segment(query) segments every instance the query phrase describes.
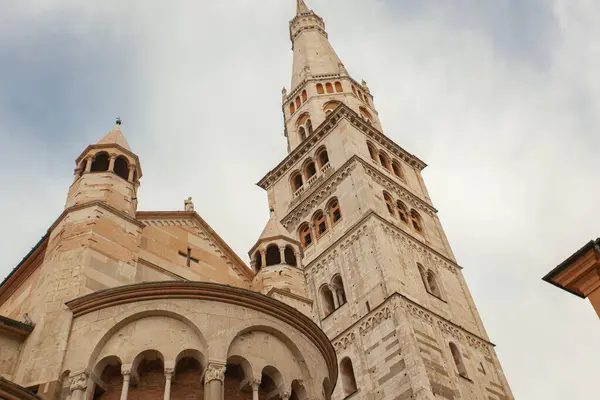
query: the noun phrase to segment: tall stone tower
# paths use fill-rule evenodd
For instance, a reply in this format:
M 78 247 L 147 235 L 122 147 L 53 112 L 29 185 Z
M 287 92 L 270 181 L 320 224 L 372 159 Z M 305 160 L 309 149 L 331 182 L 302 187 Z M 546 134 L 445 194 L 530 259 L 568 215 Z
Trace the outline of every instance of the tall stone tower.
M 336 383 L 332 398 L 381 399 L 513 399 L 511 391 L 466 284 L 460 267 L 455 259 L 421 175 L 426 164 L 384 135 L 372 94 L 366 82 L 353 79 L 329 42 L 323 19 L 308 8 L 303 0 L 297 0 L 297 14 L 289 24 L 294 56 L 290 91 L 284 89 L 282 102 L 289 155 L 258 183 L 267 192 L 272 213 L 273 236 L 290 243 L 290 248 L 300 259 L 295 265 L 304 272 L 306 287 L 295 290 L 296 298 L 305 294 L 312 303 L 312 316 L 332 341 L 338 356 L 340 376 L 337 383 L 324 380 L 324 393 Z M 264 253 L 250 253 L 254 268 L 263 274 L 270 268 Z M 279 261 L 285 258 L 283 244 Z M 271 276 L 272 285 L 278 276 Z

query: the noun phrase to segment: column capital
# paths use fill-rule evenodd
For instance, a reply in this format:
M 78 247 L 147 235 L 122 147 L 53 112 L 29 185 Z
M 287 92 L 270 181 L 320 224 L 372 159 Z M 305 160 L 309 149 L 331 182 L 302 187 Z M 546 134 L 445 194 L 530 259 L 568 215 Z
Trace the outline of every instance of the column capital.
M 250 384 L 253 391 L 258 391 L 261 384 L 261 379 L 253 379 Z
M 289 400 L 291 396 L 291 393 L 288 391 L 282 391 L 280 394 L 281 399 L 284 400 Z
M 165 376 L 167 379 L 171 379 L 173 376 L 175 371 L 174 368 L 165 368 Z
M 86 391 L 88 385 L 89 373 L 86 371 L 84 371 L 72 377 L 71 378 L 70 390 L 72 394 L 75 391 Z
M 214 380 L 219 380 L 222 384 L 224 381 L 224 376 L 226 365 L 222 363 L 214 362 L 209 362 L 206 368 L 205 375 L 205 385 Z

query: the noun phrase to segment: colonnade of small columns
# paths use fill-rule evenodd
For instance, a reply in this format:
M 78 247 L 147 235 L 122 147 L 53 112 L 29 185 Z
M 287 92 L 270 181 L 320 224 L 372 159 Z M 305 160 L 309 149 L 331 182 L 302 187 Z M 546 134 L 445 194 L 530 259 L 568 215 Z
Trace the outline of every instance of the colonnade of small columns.
M 107 154 L 101 152 L 93 155 L 87 156 L 79 166 L 75 170 L 75 175 L 74 179 L 75 181 L 84 173 L 92 173 L 92 166 L 95 159 L 98 154 Z M 110 172 L 114 173 L 115 163 L 119 156 L 123 157 L 122 155 L 115 153 L 108 154 L 109 160 L 108 170 L 101 172 Z M 136 166 L 127 160 L 128 164 L 128 176 L 127 180 L 128 182 L 137 184 L 139 182 L 135 182 L 135 174 Z
M 267 254 L 266 256 L 267 250 L 265 249 L 260 249 L 256 251 L 260 254 L 261 264 L 261 268 L 267 266 Z M 288 246 L 278 246 L 280 254 L 280 264 L 287 265 L 285 257 L 285 252 L 286 248 L 293 249 Z M 293 250 L 296 261 L 296 265 L 293 267 L 301 267 L 301 253 L 297 250 Z M 257 264 L 256 253 L 251 259 L 251 266 L 253 270 L 256 270 Z

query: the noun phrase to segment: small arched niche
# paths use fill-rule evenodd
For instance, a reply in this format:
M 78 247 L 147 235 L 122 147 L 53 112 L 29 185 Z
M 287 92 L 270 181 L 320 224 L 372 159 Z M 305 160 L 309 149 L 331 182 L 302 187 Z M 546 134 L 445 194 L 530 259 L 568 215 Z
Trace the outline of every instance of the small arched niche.
M 91 172 L 104 172 L 108 171 L 109 167 L 109 157 L 108 153 L 104 152 L 99 152 L 101 153 L 96 154 L 93 159 L 91 168 Z
M 281 254 L 278 246 L 274 244 L 267 246 L 266 253 L 266 267 L 270 266 L 277 265 L 281 264 Z
M 284 253 L 285 257 L 285 263 L 290 266 L 297 267 L 297 261 L 296 256 L 294 251 L 290 246 L 286 246 L 285 249 Z
M 127 160 L 124 156 L 118 156 L 115 161 L 114 166 L 114 173 L 118 176 L 125 180 L 128 180 L 129 174 L 129 164 Z

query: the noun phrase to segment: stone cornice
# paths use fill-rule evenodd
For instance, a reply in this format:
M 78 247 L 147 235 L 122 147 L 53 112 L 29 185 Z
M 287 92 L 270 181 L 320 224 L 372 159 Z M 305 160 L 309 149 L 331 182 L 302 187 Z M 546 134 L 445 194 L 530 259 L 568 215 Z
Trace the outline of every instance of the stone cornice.
M 18 385 L 0 376 L 0 398 L 5 399 L 14 400 L 37 400 L 41 399 L 37 395 Z
M 374 141 L 385 147 L 392 153 L 403 160 L 410 165 L 420 170 L 426 167 L 425 163 L 396 144 L 390 139 L 367 122 L 353 110 L 343 103 L 335 110 L 330 113 L 327 117 L 304 142 L 297 147 L 278 165 L 258 182 L 257 185 L 264 189 L 267 189 L 280 179 L 290 169 L 299 161 L 318 143 L 334 129 L 342 119 L 348 120 L 354 126 Z
M 403 309 L 412 316 L 423 320 L 430 325 L 436 326 L 446 334 L 451 336 L 477 350 L 481 351 L 487 355 L 491 355 L 494 344 L 479 336 L 446 319 L 442 316 L 430 310 L 411 299 L 395 291 L 381 304 L 366 315 L 356 321 L 343 332 L 339 334 L 331 340 L 336 351 L 340 351 L 345 349 L 352 344 L 357 335 L 363 335 L 378 325 L 383 321 L 390 318 L 393 310 Z
M 33 330 L 33 326 L 25 324 L 21 322 L 2 316 L 0 316 L 0 336 L 11 336 L 19 338 L 21 341 L 28 337 Z
M 144 224 L 139 221 L 128 214 L 113 207 L 100 200 L 96 200 L 72 206 L 64 210 L 61 214 L 50 227 L 49 230 L 50 232 L 54 230 L 67 215 L 72 212 L 96 206 L 104 209 L 118 216 L 139 227 L 139 228 L 143 228 Z
M 372 210 L 368 210 L 362 218 L 346 231 L 346 233 L 339 238 L 328 247 L 320 252 L 322 253 L 305 266 L 305 273 L 309 273 L 314 269 L 316 273 L 323 268 L 328 263 L 338 256 L 338 248 L 342 249 L 348 247 L 362 235 L 360 234 L 367 229 L 366 225 L 369 219 L 374 218 L 381 222 L 383 228 L 396 235 L 404 238 L 409 241 L 412 245 L 416 246 L 434 257 L 436 263 L 454 273 L 462 269 L 456 262 L 443 255 L 422 241 L 399 228 Z
M 154 282 L 123 286 L 99 291 L 77 298 L 66 303 L 67 307 L 71 310 L 75 318 L 92 312 L 119 305 L 146 301 L 166 299 L 189 299 L 225 303 L 254 310 L 275 318 L 289 325 L 300 332 L 320 350 L 328 367 L 331 382 L 337 382 L 337 360 L 334 348 L 325 333 L 308 317 L 294 308 L 273 298 L 248 290 L 230 286 L 205 282 L 188 282 L 168 281 L 166 282 Z
M 268 291 L 266 295 L 272 298 L 272 294 L 277 294 L 288 297 L 293 299 L 304 303 L 308 305 L 312 305 L 314 301 L 307 298 L 293 293 L 289 291 L 278 288 L 272 288 L 272 289 Z
M 161 226 L 187 226 L 184 221 L 189 220 L 197 223 L 200 228 L 207 233 L 201 232 L 205 235 L 207 234 L 216 243 L 213 248 L 221 258 L 245 278 L 248 283 L 254 278 L 254 273 L 210 226 L 199 214 L 193 211 L 142 211 L 136 213 L 136 218 L 145 225 L 152 225 L 148 222 L 163 221 L 167 221 L 167 223 Z

